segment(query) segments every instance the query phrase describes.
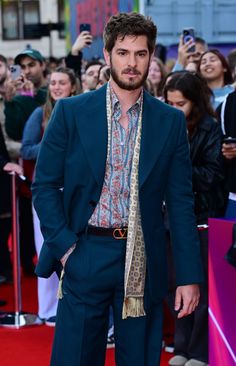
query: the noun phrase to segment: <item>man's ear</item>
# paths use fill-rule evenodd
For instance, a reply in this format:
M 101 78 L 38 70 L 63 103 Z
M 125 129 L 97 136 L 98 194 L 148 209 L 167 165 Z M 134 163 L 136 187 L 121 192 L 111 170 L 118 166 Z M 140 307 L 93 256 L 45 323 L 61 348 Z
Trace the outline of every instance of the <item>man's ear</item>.
M 110 67 L 110 53 L 104 48 L 103 47 L 103 52 L 105 61 L 108 66 Z

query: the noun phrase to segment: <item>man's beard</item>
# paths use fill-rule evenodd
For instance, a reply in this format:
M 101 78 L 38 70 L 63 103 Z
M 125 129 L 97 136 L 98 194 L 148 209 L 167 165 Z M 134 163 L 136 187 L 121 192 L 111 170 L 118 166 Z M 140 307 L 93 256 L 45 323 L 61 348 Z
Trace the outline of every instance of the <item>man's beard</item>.
M 143 86 L 146 79 L 148 75 L 149 67 L 149 62 L 147 68 L 140 80 L 139 80 L 135 82 L 132 77 L 131 79 L 130 77 L 130 81 L 124 81 L 120 79 L 118 74 L 112 63 L 112 59 L 110 57 L 110 71 L 112 78 L 117 85 L 122 89 L 131 91 L 134 90 L 138 89 L 142 86 Z M 122 71 L 122 74 L 125 74 L 130 72 L 130 71 L 137 74 L 137 75 L 141 75 L 141 74 L 136 68 L 128 67 L 126 69 Z

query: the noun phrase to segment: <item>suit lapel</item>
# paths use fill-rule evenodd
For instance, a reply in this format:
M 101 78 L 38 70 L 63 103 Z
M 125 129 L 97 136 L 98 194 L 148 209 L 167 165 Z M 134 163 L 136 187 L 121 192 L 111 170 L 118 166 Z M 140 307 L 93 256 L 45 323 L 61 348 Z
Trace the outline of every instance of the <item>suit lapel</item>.
M 87 100 L 85 106 L 79 106 L 76 112 L 76 117 L 79 135 L 90 166 L 96 181 L 99 185 L 103 184 L 105 172 L 107 149 L 107 127 L 106 104 L 106 87 L 103 87 L 96 92 L 91 94 L 90 99 Z M 149 96 L 147 92 L 144 92 L 144 100 L 142 126 L 142 133 L 140 153 L 139 172 L 139 187 L 141 187 L 147 178 L 161 153 L 169 134 L 171 124 L 165 123 L 166 114 L 167 114 L 162 102 L 153 100 L 153 98 Z
M 93 173 L 95 179 L 99 186 L 102 184 L 104 180 L 106 162 L 107 146 L 107 127 L 106 104 L 106 87 L 103 87 L 94 93 L 91 93 L 90 99 L 87 100 L 85 107 L 79 107 L 76 117 L 79 135 L 90 166 Z
M 141 187 L 147 178 L 158 159 L 164 147 L 170 132 L 170 128 L 171 124 L 166 123 L 166 118 L 167 113 L 162 102 L 156 100 L 154 101 L 152 97 L 149 96 L 147 92 L 144 92 L 144 100 L 143 111 L 142 128 L 141 147 L 140 151 L 139 174 L 139 189 Z

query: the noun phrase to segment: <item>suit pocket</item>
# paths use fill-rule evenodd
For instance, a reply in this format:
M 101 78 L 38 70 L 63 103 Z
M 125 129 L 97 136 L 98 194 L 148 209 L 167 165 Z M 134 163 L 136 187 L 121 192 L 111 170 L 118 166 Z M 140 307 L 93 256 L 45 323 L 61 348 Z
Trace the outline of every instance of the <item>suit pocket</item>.
M 89 261 L 88 258 L 88 253 L 86 242 L 82 240 L 80 240 L 77 244 L 75 248 L 68 258 L 65 265 L 65 274 L 72 279 L 79 280 L 81 280 L 87 278 L 88 272 Z

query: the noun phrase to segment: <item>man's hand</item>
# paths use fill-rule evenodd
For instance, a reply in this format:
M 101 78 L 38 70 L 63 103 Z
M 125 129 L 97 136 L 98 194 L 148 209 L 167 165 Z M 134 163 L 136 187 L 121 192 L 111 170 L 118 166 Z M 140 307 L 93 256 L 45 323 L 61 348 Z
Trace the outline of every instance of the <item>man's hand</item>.
M 33 97 L 35 93 L 35 89 L 34 85 L 32 81 L 27 79 L 26 77 L 23 77 L 23 81 L 21 86 L 20 93 L 22 95 L 30 96 Z
M 35 91 L 33 82 L 30 80 L 26 79 L 26 78 L 23 74 L 20 76 L 15 80 L 8 80 L 5 84 L 5 100 L 10 101 L 12 100 L 15 95 L 23 95 L 34 96 L 34 91 Z
M 230 160 L 231 159 L 236 158 L 236 144 L 223 144 L 222 147 L 222 153 L 225 158 Z
M 88 47 L 90 46 L 93 40 L 93 38 L 90 32 L 86 31 L 84 31 L 80 33 L 72 46 L 71 54 L 75 56 L 78 55 L 79 51 L 81 51 L 83 48 Z
M 177 317 L 179 319 L 192 313 L 196 308 L 199 302 L 200 295 L 199 286 L 200 285 L 194 284 L 190 285 L 180 286 L 176 288 L 175 305 L 175 311 L 179 311 Z

